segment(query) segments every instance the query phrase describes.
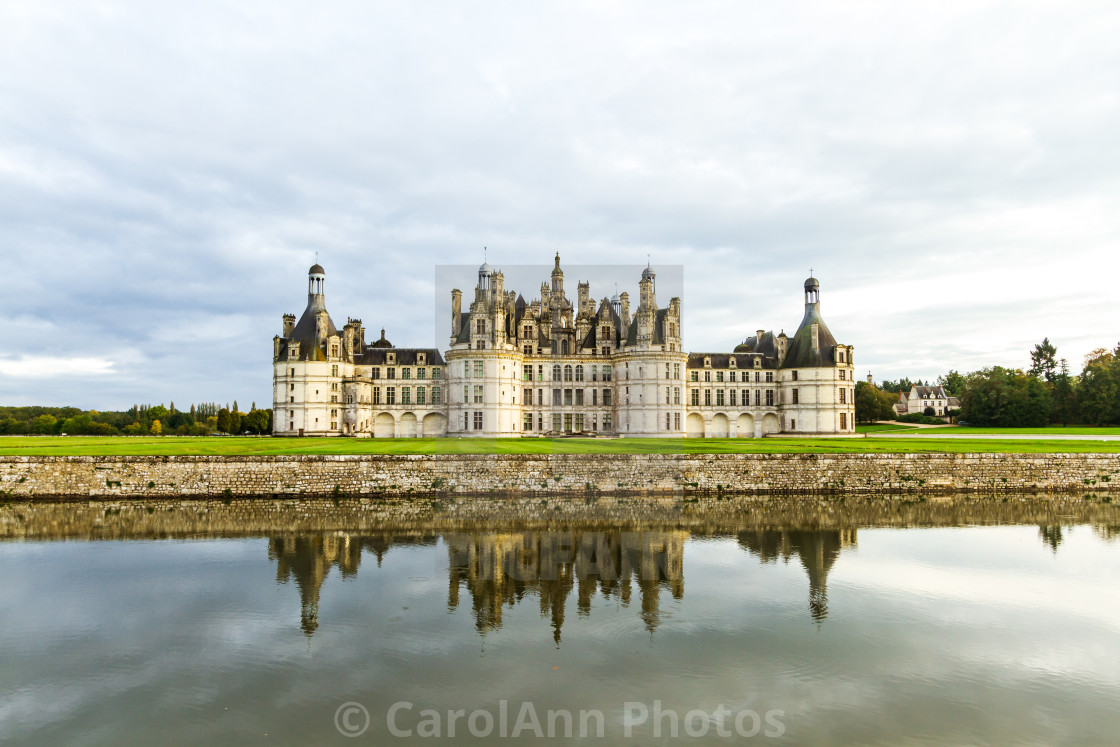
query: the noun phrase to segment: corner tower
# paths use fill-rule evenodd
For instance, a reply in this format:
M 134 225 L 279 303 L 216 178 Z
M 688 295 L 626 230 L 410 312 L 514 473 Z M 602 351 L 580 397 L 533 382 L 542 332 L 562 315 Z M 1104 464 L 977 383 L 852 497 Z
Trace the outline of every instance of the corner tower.
M 822 317 L 820 307 L 820 282 L 813 276 L 804 281 L 805 313 L 781 363 L 780 378 L 780 403 L 782 431 L 802 433 L 841 433 L 854 431 L 854 384 L 853 347 L 837 343 Z

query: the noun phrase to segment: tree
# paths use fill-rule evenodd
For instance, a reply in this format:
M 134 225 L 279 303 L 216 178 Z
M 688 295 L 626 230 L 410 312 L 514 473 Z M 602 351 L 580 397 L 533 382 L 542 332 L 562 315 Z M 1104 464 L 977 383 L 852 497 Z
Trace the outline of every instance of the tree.
M 855 388 L 855 415 L 857 422 L 872 422 L 878 420 L 888 420 L 894 418 L 895 414 L 892 406 L 895 398 L 892 394 L 883 391 L 868 382 L 858 381 Z
M 1078 411 L 1077 392 L 1075 388 L 1075 381 L 1069 372 L 1068 362 L 1064 358 L 1060 360 L 1058 372 L 1053 383 L 1052 394 L 1054 405 L 1052 412 L 1052 422 L 1061 422 L 1064 427 L 1078 418 Z
M 169 416 L 165 421 L 167 430 L 178 432 L 183 425 L 188 427 L 195 422 L 195 418 L 188 413 L 181 411 L 176 411 Z
M 57 418 L 49 414 L 43 414 L 34 418 L 28 425 L 28 432 L 34 434 L 54 434 L 59 432 L 57 428 Z
M 217 418 L 217 430 L 221 432 L 230 433 L 231 423 L 230 412 L 227 408 L 223 408 L 218 411 Z
M 944 390 L 947 395 L 952 396 L 959 396 L 965 381 L 965 377 L 955 370 L 950 370 L 947 374 L 938 377 L 938 383 Z
M 1007 369 L 995 366 L 968 374 L 960 397 L 962 405 L 962 418 L 973 425 L 1001 427 L 1041 427 L 1047 425 L 1051 406 L 1051 397 L 1047 386 L 1041 381 L 1017 369 Z
M 931 406 L 926 406 L 923 411 L 923 415 L 927 416 L 932 417 L 936 416 L 936 410 Z
M 881 382 L 879 387 L 882 391 L 896 394 L 900 392 L 908 392 L 916 385 L 920 385 L 921 381 L 914 382 L 909 379 L 904 377 L 896 381 L 885 380 Z
M 162 435 L 162 427 L 161 423 L 159 419 L 152 420 L 152 423 L 149 432 L 151 435 L 158 436 Z
M 150 422 L 158 419 L 161 420 L 165 419 L 171 414 L 162 404 L 145 409 L 144 418 Z
M 85 435 L 90 434 L 93 424 L 90 415 L 84 413 L 71 418 L 68 418 L 62 423 L 61 432 L 70 435 Z
M 1052 383 L 1057 366 L 1056 361 L 1056 348 L 1050 344 L 1048 338 L 1044 338 L 1041 344 L 1036 345 L 1030 355 L 1032 365 L 1028 373 L 1036 378 L 1040 378 Z
M 1095 425 L 1101 425 L 1120 422 L 1120 345 L 1116 351 L 1110 352 L 1102 348 L 1095 350 L 1086 356 L 1084 369 L 1081 375 L 1078 390 L 1079 409 L 1083 422 Z

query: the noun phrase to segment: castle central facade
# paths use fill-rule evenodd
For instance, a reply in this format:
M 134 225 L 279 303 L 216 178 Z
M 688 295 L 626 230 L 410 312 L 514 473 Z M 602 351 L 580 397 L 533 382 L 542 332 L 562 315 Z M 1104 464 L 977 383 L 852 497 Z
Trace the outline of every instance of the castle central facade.
M 558 253 L 550 276 L 532 302 L 504 286 L 503 273 L 483 263 L 467 309 L 460 289 L 452 290 L 449 348 L 397 348 L 384 337 L 367 344 L 361 319 L 352 319 L 339 331 L 325 308 L 325 270 L 317 264 L 308 272 L 308 305 L 298 322 L 293 314 L 284 315 L 283 334 L 274 338 L 274 436 L 472 437 L 553 436 L 574 434 L 645 437 L 759 437 L 772 434 L 834 434 L 854 431 L 854 370 L 851 346 L 837 344 L 820 315 L 818 280 L 805 281 L 805 315 L 794 337 L 759 330 L 728 353 L 685 353 L 682 348 L 681 301 L 675 297 L 658 307 L 655 272 L 649 266 L 641 272 L 637 305 L 632 314 L 628 292 L 594 301 L 588 282 L 579 282 L 574 302 L 567 294 Z

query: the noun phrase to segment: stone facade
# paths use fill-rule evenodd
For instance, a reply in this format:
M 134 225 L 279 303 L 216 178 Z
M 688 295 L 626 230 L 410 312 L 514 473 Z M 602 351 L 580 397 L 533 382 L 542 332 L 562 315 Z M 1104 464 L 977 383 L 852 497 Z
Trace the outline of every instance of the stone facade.
M 865 494 L 995 492 L 1115 491 L 1120 483 L 1120 454 L 917 454 L 660 454 L 622 455 L 384 455 L 109 457 L 0 457 L 0 495 L 12 500 L 28 497 L 176 497 L 361 495 L 372 497 L 477 493 L 599 495 L 639 493 L 668 494 L 702 492 L 734 494 L 837 493 Z
M 626 292 L 594 302 L 588 282 L 579 282 L 574 301 L 567 296 L 558 253 L 550 278 L 532 302 L 504 286 L 504 273 L 485 264 L 479 268 L 473 299 L 464 312 L 462 291 L 452 290 L 450 342 L 445 355 L 433 348 L 396 348 L 384 338 L 367 345 L 361 320 L 351 319 L 338 331 L 326 310 L 323 267 L 316 265 L 309 270 L 308 305 L 298 322 L 293 314 L 284 315 L 283 334 L 274 338 L 274 435 L 509 437 L 572 434 L 626 436 L 758 437 L 775 433 L 826 434 L 854 432 L 854 348 L 836 343 L 819 312 L 819 281 L 810 277 L 805 284 L 805 315 L 794 337 L 759 330 L 729 353 L 685 353 L 682 348 L 681 299 L 672 297 L 664 308 L 657 305 L 656 274 L 650 266 L 641 272 L 637 307 L 632 314 Z

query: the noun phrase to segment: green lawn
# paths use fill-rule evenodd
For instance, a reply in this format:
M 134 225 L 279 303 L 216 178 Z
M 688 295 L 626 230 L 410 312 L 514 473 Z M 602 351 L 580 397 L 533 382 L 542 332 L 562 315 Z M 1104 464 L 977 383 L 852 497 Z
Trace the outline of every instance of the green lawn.
M 915 431 L 935 438 L 938 434 L 950 433 L 964 435 L 970 434 L 1017 435 L 1037 435 L 1041 436 L 1052 435 L 1107 435 L 1111 436 L 1120 435 L 1120 427 L 1095 427 L 1073 426 L 1069 427 L 1055 426 L 1039 428 L 1003 428 L 960 426 L 948 426 L 939 428 L 919 429 Z
M 857 433 L 871 433 L 898 432 L 918 430 L 914 425 L 898 423 L 871 423 L 873 424 L 857 425 L 856 428 Z
M 613 454 L 632 453 L 861 453 L 884 452 L 1014 453 L 1093 452 L 1120 453 L 1120 442 L 1023 440 L 907 438 L 877 437 L 873 438 L 660 439 L 341 439 L 291 439 L 260 437 L 20 437 L 0 437 L 0 455 L 263 455 L 286 454 L 421 454 L 494 453 L 510 454 L 579 453 Z

